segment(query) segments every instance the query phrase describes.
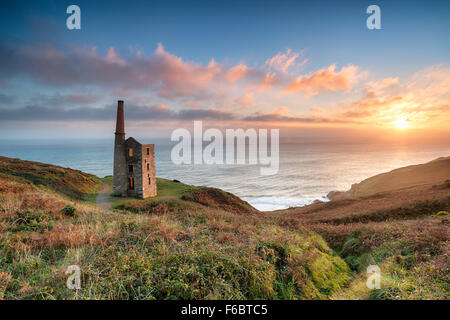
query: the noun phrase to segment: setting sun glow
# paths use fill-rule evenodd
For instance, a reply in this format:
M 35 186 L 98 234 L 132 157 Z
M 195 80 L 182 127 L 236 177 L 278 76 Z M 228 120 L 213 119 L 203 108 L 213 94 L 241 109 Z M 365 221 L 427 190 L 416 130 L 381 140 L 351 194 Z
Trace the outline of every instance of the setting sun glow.
M 404 118 L 400 118 L 395 121 L 395 125 L 397 129 L 402 129 L 400 130 L 407 129 L 409 126 L 408 120 Z

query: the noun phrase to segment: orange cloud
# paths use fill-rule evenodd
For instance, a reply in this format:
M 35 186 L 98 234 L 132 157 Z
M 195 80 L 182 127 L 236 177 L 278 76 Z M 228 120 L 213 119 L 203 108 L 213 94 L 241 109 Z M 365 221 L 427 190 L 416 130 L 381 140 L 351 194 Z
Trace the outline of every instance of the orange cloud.
M 276 73 L 274 72 L 269 72 L 265 73 L 257 87 L 258 90 L 260 91 L 264 91 L 270 89 L 275 86 L 279 84 L 279 79 Z
M 306 96 L 312 96 L 316 95 L 320 92 L 331 92 L 347 90 L 353 86 L 362 75 L 363 74 L 358 73 L 358 67 L 351 65 L 342 68 L 341 71 L 335 71 L 336 65 L 332 65 L 327 68 L 320 70 L 305 76 L 300 76 L 293 81 L 281 91 L 284 93 L 291 93 L 306 92 Z
M 367 90 L 373 90 L 377 91 L 382 90 L 388 88 L 394 87 L 394 86 L 398 85 L 399 79 L 398 77 L 394 78 L 386 78 L 380 81 L 374 82 L 369 82 L 364 85 L 364 88 Z
M 350 124 L 353 120 L 328 117 L 306 116 L 296 116 L 288 114 L 289 109 L 285 107 L 281 107 L 270 113 L 257 112 L 252 115 L 244 117 L 242 120 L 249 122 L 268 122 L 274 124 L 282 124 L 291 126 L 304 125 L 321 125 L 326 124 L 331 125 Z
M 180 58 L 164 50 L 162 45 L 158 44 L 157 50 L 150 59 L 150 63 L 151 69 L 147 75 L 152 81 L 157 81 L 163 83 L 158 93 L 162 96 L 170 99 L 176 96 L 191 96 L 201 93 L 206 94 L 206 90 L 213 79 L 221 73 L 222 68 L 212 59 L 206 68 L 193 62 L 185 62 Z
M 398 119 L 407 119 L 411 128 L 437 128 L 441 127 L 446 128 L 450 119 L 450 68 L 444 65 L 440 65 L 424 69 L 414 74 L 412 78 L 407 81 L 403 84 L 399 83 L 398 78 L 387 78 L 377 82 L 370 82 L 363 87 L 369 90 L 366 95 L 362 98 L 333 111 L 334 116 L 345 118 L 358 119 L 372 125 L 384 127 L 393 127 Z M 384 90 L 391 87 L 395 87 L 395 90 Z
M 278 71 L 285 72 L 289 71 L 287 70 L 292 67 L 296 64 L 296 60 L 302 55 L 300 53 L 292 52 L 292 50 L 291 49 L 287 49 L 286 53 L 283 53 L 279 52 L 278 54 L 271 58 L 267 60 L 265 64 L 271 69 Z M 298 65 L 302 65 L 304 64 L 309 60 L 305 59 Z
M 225 78 L 228 82 L 233 83 L 245 77 L 249 74 L 250 70 L 246 65 L 241 63 L 241 64 L 235 66 L 228 70 L 225 75 Z
M 33 115 L 40 119 L 45 115 L 50 117 L 51 112 L 46 112 L 50 100 L 55 107 L 61 101 L 67 105 L 80 104 L 86 106 L 104 100 L 107 94 L 122 96 L 135 105 L 166 102 L 163 98 L 174 100 L 177 108 L 171 111 L 156 107 L 150 109 L 156 120 L 166 113 L 170 119 L 189 119 L 194 116 L 233 120 L 244 118 L 248 121 L 274 121 L 294 123 L 361 123 L 365 125 L 382 126 L 400 118 L 409 120 L 410 127 L 421 126 L 425 127 L 447 126 L 450 119 L 450 68 L 446 65 L 434 66 L 418 72 L 408 80 L 400 81 L 398 77 L 388 77 L 362 84 L 358 89 L 350 91 L 366 73 L 356 66 L 348 65 L 339 69 L 334 65 L 302 75 L 293 71 L 301 64 L 301 54 L 288 50 L 268 59 L 264 65 L 249 67 L 243 63 L 226 68 L 212 59 L 207 65 L 185 60 L 169 52 L 160 44 L 152 55 L 134 54 L 121 58 L 114 47 L 109 48 L 106 55 L 99 55 L 95 47 L 85 50 L 70 48 L 66 51 L 50 46 L 7 46 L 0 43 L 0 69 L 2 73 L 1 86 L 18 76 L 28 76 L 36 85 L 53 86 L 55 90 L 62 87 L 75 90 L 73 94 L 49 99 L 42 97 L 30 98 L 31 104 L 38 107 Z M 279 89 L 284 93 L 301 93 L 307 98 L 323 92 L 348 91 L 340 96 L 336 103 L 326 97 L 311 100 L 309 104 L 298 96 L 280 95 Z M 93 89 L 90 94 L 77 95 L 80 85 L 100 88 L 99 93 Z M 8 119 L 22 119 L 20 114 L 4 109 L 4 117 Z M 20 98 L 1 96 L 5 108 Z M 59 113 L 58 117 L 70 116 L 85 117 L 81 114 L 71 111 Z M 234 114 L 217 112 L 233 107 L 241 108 Z M 244 110 L 255 109 L 256 105 L 265 112 L 250 114 Z M 289 106 L 290 110 L 282 109 L 270 112 L 277 105 Z M 145 110 L 137 107 L 136 115 L 142 116 Z M 27 110 L 25 102 L 21 111 Z M 310 112 L 300 113 L 310 107 Z M 184 107 L 190 111 L 178 111 Z

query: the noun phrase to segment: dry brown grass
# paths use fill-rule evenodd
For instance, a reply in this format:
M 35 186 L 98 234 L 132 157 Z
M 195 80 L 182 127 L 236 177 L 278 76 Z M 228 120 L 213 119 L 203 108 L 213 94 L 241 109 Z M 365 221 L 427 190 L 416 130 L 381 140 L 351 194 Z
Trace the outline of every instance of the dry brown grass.
M 244 214 L 248 215 L 257 213 L 258 211 L 246 202 L 232 194 L 219 189 L 206 187 L 202 187 L 195 190 L 190 194 L 185 194 L 182 198 L 183 200 L 192 201 L 199 203 L 206 206 L 238 214 Z
M 0 156 L 0 180 L 7 180 L 0 183 L 0 192 L 8 192 L 8 190 L 15 193 L 26 192 L 31 188 L 36 186 L 47 188 L 72 198 L 80 199 L 90 194 L 94 194 L 100 187 L 101 183 L 99 179 L 93 175 L 87 174 L 80 171 L 42 163 L 9 158 Z
M 233 233 L 220 231 L 217 235 L 216 238 L 219 243 L 237 243 L 239 240 Z
M 320 234 L 332 248 L 341 255 L 357 274 L 353 283 L 350 287 L 334 295 L 333 298 L 358 299 L 362 298 L 389 299 L 448 299 L 450 279 L 448 275 L 450 271 L 450 217 L 448 213 L 450 206 L 450 191 L 448 184 L 441 187 L 421 186 L 389 193 L 382 193 L 363 198 L 338 200 L 325 203 L 317 203 L 306 207 L 285 210 L 267 214 L 279 220 L 279 225 L 289 228 L 298 228 L 305 227 Z M 383 276 L 383 288 L 375 292 L 368 290 L 365 284 L 365 268 L 370 264 L 376 264 L 380 266 Z
M 365 198 L 350 200 L 340 200 L 323 203 L 319 203 L 304 207 L 287 210 L 280 212 L 285 217 L 299 218 L 304 223 L 310 224 L 321 223 L 339 224 L 376 221 L 380 221 L 415 218 L 422 217 L 450 208 L 450 189 L 442 189 L 438 190 L 431 187 L 418 187 L 410 190 L 405 190 L 384 194 L 379 194 Z

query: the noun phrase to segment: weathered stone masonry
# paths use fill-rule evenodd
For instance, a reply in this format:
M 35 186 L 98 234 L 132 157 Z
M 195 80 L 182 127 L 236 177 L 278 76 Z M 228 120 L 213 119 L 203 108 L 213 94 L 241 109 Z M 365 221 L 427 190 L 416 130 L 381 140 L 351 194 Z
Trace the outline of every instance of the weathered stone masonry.
M 155 160 L 155 155 L 154 144 L 149 144 L 143 145 L 131 137 L 125 140 L 124 111 L 124 106 L 123 101 L 118 101 L 116 128 L 115 137 L 114 162 L 113 194 L 119 196 L 127 196 L 145 198 L 157 195 L 156 183 Z

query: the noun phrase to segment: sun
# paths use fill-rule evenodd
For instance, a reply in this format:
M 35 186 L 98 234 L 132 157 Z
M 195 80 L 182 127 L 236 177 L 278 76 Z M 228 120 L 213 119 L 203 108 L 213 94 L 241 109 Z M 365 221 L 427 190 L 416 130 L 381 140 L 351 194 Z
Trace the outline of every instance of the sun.
M 397 129 L 404 130 L 402 129 L 407 129 L 409 127 L 409 123 L 407 119 L 405 118 L 398 118 L 394 123 Z

